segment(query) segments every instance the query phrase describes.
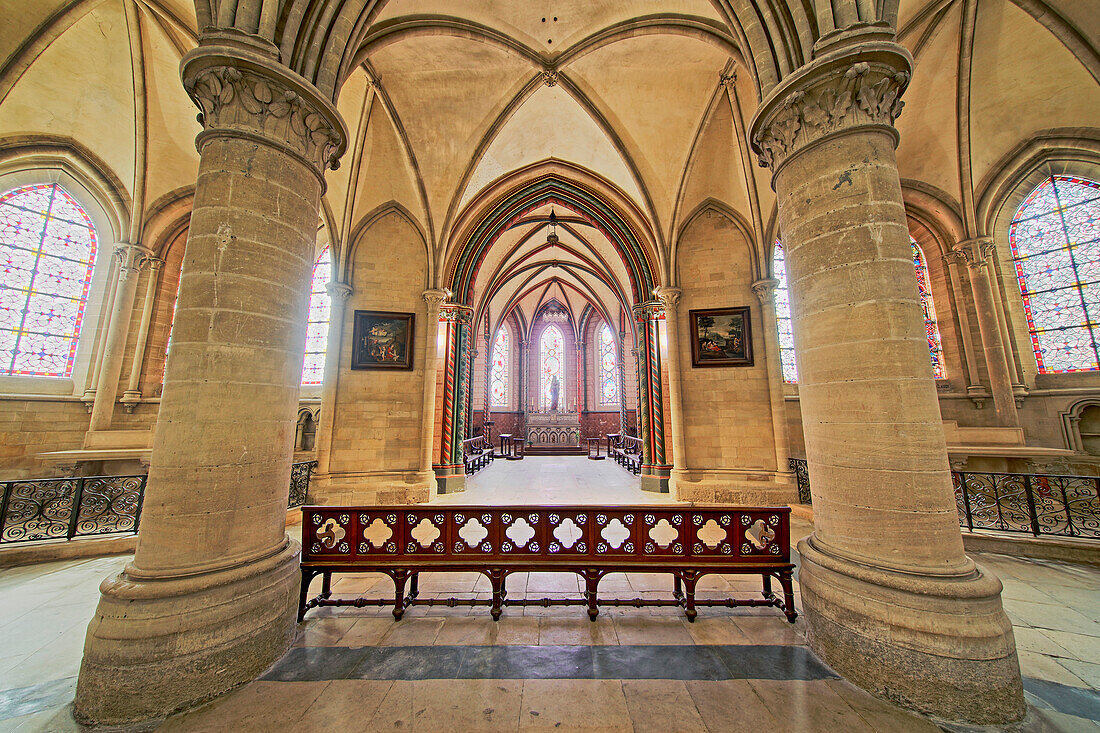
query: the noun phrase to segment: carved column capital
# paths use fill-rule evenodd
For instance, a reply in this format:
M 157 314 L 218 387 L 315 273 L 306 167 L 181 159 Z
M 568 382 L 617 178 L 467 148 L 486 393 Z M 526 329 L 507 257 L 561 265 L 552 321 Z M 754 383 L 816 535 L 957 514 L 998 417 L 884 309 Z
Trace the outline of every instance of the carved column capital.
M 465 305 L 449 303 L 444 303 L 439 307 L 440 313 L 440 320 L 455 323 L 461 325 L 468 325 L 472 323 L 473 317 L 473 309 Z
M 775 278 L 765 278 L 752 283 L 751 287 L 762 306 L 769 306 L 774 304 L 774 294 L 776 289 L 779 285 L 779 280 Z
M 337 168 L 339 159 L 347 147 L 348 134 L 344 123 L 332 102 L 324 97 L 317 88 L 278 62 L 254 50 L 216 43 L 204 43 L 184 56 L 181 64 L 183 85 L 188 94 L 201 111 L 198 118 L 204 129 L 196 141 L 200 150 L 210 136 L 228 135 L 252 139 L 277 146 L 309 165 L 324 185 L 324 170 Z
M 334 304 L 338 303 L 342 306 L 348 297 L 350 297 L 353 291 L 350 285 L 342 282 L 332 281 L 326 285 L 326 290 L 331 299 Z
M 653 320 L 658 319 L 664 316 L 664 305 L 659 301 L 646 301 L 632 307 L 632 312 L 637 323 L 643 323 L 649 320 Z
M 990 257 L 995 248 L 994 240 L 989 237 L 979 237 L 962 241 L 954 245 L 951 251 L 945 255 L 945 260 L 965 264 L 972 269 L 980 269 L 986 267 Z
M 447 292 L 441 289 L 430 289 L 423 292 L 422 297 L 428 305 L 430 311 L 438 312 L 442 304 L 447 299 Z
M 682 296 L 682 289 L 676 287 L 666 286 L 660 286 L 654 289 L 654 295 L 660 302 L 666 312 L 675 311 Z
M 910 80 L 912 60 L 906 48 L 891 42 L 870 42 L 825 54 L 786 78 L 766 97 L 751 124 L 749 138 L 760 165 L 777 173 L 782 165 L 796 153 L 828 137 L 857 128 L 874 127 L 887 130 L 897 138 L 893 125 L 903 106 L 901 97 Z
M 113 250 L 113 255 L 119 265 L 119 280 L 123 281 L 136 274 L 148 263 L 153 259 L 151 250 L 141 245 L 123 242 L 116 244 Z

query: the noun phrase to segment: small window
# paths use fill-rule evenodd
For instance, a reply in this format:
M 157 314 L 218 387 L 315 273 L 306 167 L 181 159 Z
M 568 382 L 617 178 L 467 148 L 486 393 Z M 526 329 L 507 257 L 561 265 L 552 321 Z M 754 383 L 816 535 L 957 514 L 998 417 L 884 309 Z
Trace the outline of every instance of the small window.
M 331 280 L 332 272 L 331 247 L 326 246 L 313 266 L 312 285 L 309 306 L 305 354 L 301 385 L 319 385 L 323 383 L 326 358 L 328 327 L 331 315 L 331 300 L 327 287 Z
M 493 347 L 490 377 L 491 401 L 491 406 L 504 408 L 508 406 L 508 382 L 510 335 L 507 327 L 502 325 L 498 331 Z
M 618 360 L 616 345 L 616 340 L 608 326 L 605 322 L 600 328 L 598 340 L 599 392 L 601 404 L 617 404 L 619 399 Z

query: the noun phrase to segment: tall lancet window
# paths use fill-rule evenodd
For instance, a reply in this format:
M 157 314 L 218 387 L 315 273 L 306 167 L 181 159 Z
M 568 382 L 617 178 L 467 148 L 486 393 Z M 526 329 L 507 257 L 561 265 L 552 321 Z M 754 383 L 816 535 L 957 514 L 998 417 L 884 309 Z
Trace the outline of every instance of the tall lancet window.
M 301 385 L 318 385 L 323 383 L 324 370 L 326 358 L 327 338 L 330 315 L 330 298 L 327 289 L 332 273 L 331 247 L 326 246 L 316 261 L 313 269 L 312 284 L 309 306 L 305 354 Z
M 493 345 L 491 357 L 492 358 L 490 376 L 490 395 L 492 407 L 508 407 L 508 382 L 510 335 L 506 326 L 501 325 Z
M 912 254 L 923 314 L 927 340 L 935 378 L 942 379 L 946 377 L 945 369 L 943 363 L 943 355 L 942 344 L 938 326 L 928 270 L 922 250 L 911 237 Z
M 781 244 L 777 239 L 774 246 L 773 265 L 774 277 L 779 281 L 775 291 L 775 312 L 777 325 L 781 364 L 784 380 L 789 383 L 797 383 L 798 379 L 792 329 L 792 322 L 788 283 L 785 264 L 784 250 Z
M 556 325 L 550 325 L 543 331 L 540 341 L 540 390 L 542 406 L 546 410 L 554 405 L 554 396 L 558 396 L 558 406 L 561 407 L 561 397 L 564 393 L 563 352 L 564 337 Z
M 600 403 L 605 405 L 617 403 L 619 398 L 618 381 L 618 363 L 615 339 L 608 325 L 604 323 L 599 330 L 598 343 L 598 353 L 599 395 Z
M 27 375 L 45 377 L 71 377 L 93 270 L 97 241 L 94 227 L 86 211 L 58 184 L 41 184 L 21 187 L 0 195 L 0 266 L 3 276 L 0 282 L 0 375 Z
M 1100 182 L 1069 176 L 1050 176 L 1023 201 L 1011 224 L 1009 239 L 1039 373 L 1080 372 L 1100 369 L 1097 338 L 1100 333 L 1100 320 L 1096 317 L 1100 307 Z

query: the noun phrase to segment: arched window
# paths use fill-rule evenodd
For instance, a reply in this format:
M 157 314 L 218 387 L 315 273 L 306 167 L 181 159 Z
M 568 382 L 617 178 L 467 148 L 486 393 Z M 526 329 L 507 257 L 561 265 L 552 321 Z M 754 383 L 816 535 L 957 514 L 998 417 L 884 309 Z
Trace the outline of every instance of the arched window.
M 323 383 L 326 355 L 328 327 L 330 318 L 330 298 L 327 289 L 332 273 L 331 247 L 326 246 L 313 266 L 312 284 L 309 307 L 305 354 L 301 385 L 318 385 Z
M 490 376 L 491 406 L 496 407 L 507 407 L 510 335 L 506 326 L 500 325 L 492 350 L 492 358 Z
M 781 243 L 777 240 L 774 247 L 773 264 L 774 277 L 779 281 L 775 291 L 775 313 L 777 325 L 781 364 L 784 380 L 789 383 L 797 383 L 798 379 L 793 339 L 789 292 L 785 263 L 784 251 Z
M 4 271 L 0 283 L 0 375 L 28 375 L 46 377 L 71 377 L 94 265 L 97 241 L 94 227 L 88 214 L 59 184 L 41 184 L 21 187 L 0 195 L 0 264 Z
M 1100 182 L 1069 176 L 1051 176 L 1041 183 L 1023 202 L 1011 223 L 1009 239 L 1039 373 L 1055 373 L 1097 370 L 1099 366 L 1097 336 L 1100 324 L 1094 317 L 1100 308 L 1100 295 L 1097 288 L 1100 281 Z
M 618 363 L 615 339 L 608 325 L 604 323 L 599 330 L 598 347 L 599 400 L 601 404 L 612 404 L 617 403 L 619 398 L 618 379 Z
M 563 355 L 563 346 L 564 340 L 561 332 L 557 326 L 550 325 L 543 331 L 540 341 L 540 391 L 543 407 L 548 409 L 552 404 L 551 386 L 556 376 L 558 384 L 559 406 L 564 392 Z
M 922 309 L 930 356 L 935 378 L 942 379 L 946 377 L 945 369 L 943 363 L 943 353 L 927 265 L 922 251 L 915 241 L 911 238 L 912 254 Z

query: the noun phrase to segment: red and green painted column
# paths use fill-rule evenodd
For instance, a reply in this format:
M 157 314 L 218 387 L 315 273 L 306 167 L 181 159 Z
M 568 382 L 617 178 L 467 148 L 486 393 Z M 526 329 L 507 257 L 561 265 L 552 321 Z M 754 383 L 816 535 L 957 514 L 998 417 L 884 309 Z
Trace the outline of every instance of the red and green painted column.
M 445 324 L 444 335 L 444 364 L 441 400 L 441 425 L 439 449 L 437 460 L 433 465 L 439 493 L 453 493 L 465 489 L 465 477 L 462 450 L 462 443 L 466 435 L 466 423 L 469 412 L 470 386 L 470 375 L 469 364 L 472 352 L 472 308 L 456 304 L 443 304 L 440 308 L 440 323 Z
M 659 326 L 664 317 L 663 305 L 657 301 L 648 301 L 634 306 L 633 311 L 636 325 L 637 345 L 637 360 L 639 380 L 639 411 L 643 456 L 641 475 L 641 489 L 649 491 L 664 493 L 669 491 L 668 481 L 672 465 L 666 463 L 665 438 L 665 419 Z

